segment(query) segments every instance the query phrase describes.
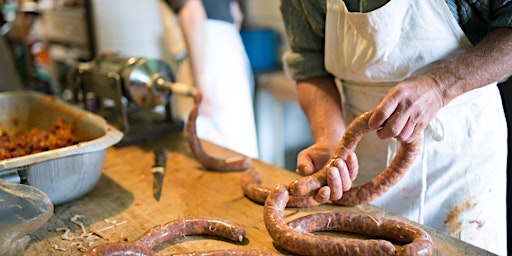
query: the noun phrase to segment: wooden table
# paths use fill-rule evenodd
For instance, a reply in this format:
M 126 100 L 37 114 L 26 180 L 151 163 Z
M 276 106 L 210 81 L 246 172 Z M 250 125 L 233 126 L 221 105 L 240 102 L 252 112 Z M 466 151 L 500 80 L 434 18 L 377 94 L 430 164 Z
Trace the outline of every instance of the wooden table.
M 71 244 L 78 241 L 86 248 L 103 243 L 125 240 L 132 241 L 150 228 L 176 219 L 205 216 L 225 218 L 240 224 L 246 228 L 246 239 L 241 244 L 211 237 L 193 236 L 185 237 L 166 242 L 153 249 L 160 253 L 203 251 L 216 249 L 239 248 L 255 249 L 289 254 L 274 243 L 265 228 L 262 215 L 263 206 L 250 200 L 243 195 L 240 185 L 241 172 L 223 173 L 204 170 L 192 156 L 182 133 L 175 133 L 148 143 L 135 146 L 115 147 L 107 149 L 103 174 L 99 182 L 93 190 L 75 201 L 55 206 L 55 212 L 48 222 L 32 234 L 32 239 L 27 248 L 26 255 L 80 255 L 79 246 Z M 485 251 L 454 238 L 445 235 L 426 227 L 420 226 L 432 236 L 436 249 L 434 255 L 493 255 Z M 362 205 L 355 207 L 344 207 L 327 204 L 309 208 L 288 208 L 285 214 L 286 221 L 314 212 L 333 212 L 342 211 L 367 214 L 378 217 L 394 218 L 408 222 L 406 220 L 370 205 Z M 167 171 L 160 201 L 156 201 L 152 195 L 153 177 L 151 171 L 153 160 L 153 150 L 164 146 L 168 151 Z M 287 184 L 299 176 L 294 173 L 254 159 L 253 167 L 261 173 L 264 186 L 271 187 L 279 183 Z M 77 215 L 83 216 L 78 219 L 89 233 L 90 229 L 99 230 L 109 226 L 115 226 L 100 233 L 103 238 L 91 236 L 94 240 L 79 238 L 71 241 L 60 238 L 65 233 L 55 228 L 68 228 L 76 238 L 82 233 L 81 228 L 70 220 Z M 223 157 L 234 154 L 232 152 L 205 142 L 205 149 L 212 155 Z

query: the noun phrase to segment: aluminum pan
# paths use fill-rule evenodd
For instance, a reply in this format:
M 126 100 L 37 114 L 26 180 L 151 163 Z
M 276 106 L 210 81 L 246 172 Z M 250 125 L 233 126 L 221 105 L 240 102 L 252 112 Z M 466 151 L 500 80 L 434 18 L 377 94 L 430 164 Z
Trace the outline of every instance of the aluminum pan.
M 38 128 L 48 129 L 57 117 L 61 117 L 67 122 L 73 122 L 75 134 L 81 142 L 75 145 L 62 148 L 10 159 L 0 160 L 0 176 L 8 177 L 22 172 L 27 175 L 25 183 L 36 187 L 46 192 L 54 204 L 58 204 L 72 200 L 88 192 L 95 186 L 101 175 L 106 149 L 122 140 L 123 133 L 110 125 L 100 116 L 65 102 L 52 96 L 32 91 L 0 92 L 0 130 L 5 131 L 10 134 L 20 129 Z

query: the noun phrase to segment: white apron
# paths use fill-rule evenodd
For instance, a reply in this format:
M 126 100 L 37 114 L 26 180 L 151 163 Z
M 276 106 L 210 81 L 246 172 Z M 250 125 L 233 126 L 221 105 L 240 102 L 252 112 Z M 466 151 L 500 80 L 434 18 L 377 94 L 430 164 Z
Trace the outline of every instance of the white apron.
M 456 98 L 441 110 L 423 132 L 421 151 L 409 171 L 397 185 L 371 203 L 417 222 L 431 227 L 498 254 L 506 254 L 506 183 L 507 129 L 500 96 L 496 85 L 492 84 L 469 92 Z M 327 0 L 325 65 L 328 71 L 335 75 L 342 94 L 344 115 L 348 123 L 356 116 L 377 106 L 384 97 L 389 88 L 409 76 L 420 74 L 442 61 L 468 49 L 471 45 L 449 10 L 444 0 L 392 0 L 382 7 L 367 13 L 349 12 L 342 0 Z M 360 170 L 355 185 L 365 183 L 383 170 L 395 154 L 399 144 L 394 139 L 382 141 L 372 132 L 363 138 L 356 151 L 360 164 Z
M 252 95 L 253 77 L 248 58 L 238 30 L 232 23 L 215 20 L 206 20 L 205 27 L 203 82 L 206 86 L 202 89 L 203 99 L 210 98 L 212 105 L 205 115 L 200 112 L 196 123 L 198 137 L 224 147 L 253 158 L 258 158 L 258 152 Z M 178 116 L 185 120 L 194 104 L 191 98 L 177 97 L 175 107 Z M 176 78 L 179 82 L 192 84 L 193 82 L 188 59 L 179 65 L 181 66 Z

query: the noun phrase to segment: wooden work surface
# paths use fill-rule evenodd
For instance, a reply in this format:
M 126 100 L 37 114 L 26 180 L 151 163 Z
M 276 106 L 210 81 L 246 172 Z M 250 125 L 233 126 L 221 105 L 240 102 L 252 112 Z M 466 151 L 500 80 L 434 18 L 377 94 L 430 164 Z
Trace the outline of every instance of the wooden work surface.
M 146 231 L 157 225 L 163 224 L 176 219 L 206 216 L 224 218 L 241 224 L 246 230 L 246 239 L 241 244 L 211 237 L 191 236 L 172 240 L 156 246 L 154 250 L 161 253 L 202 251 L 233 248 L 265 250 L 290 255 L 273 243 L 265 228 L 263 220 L 263 206 L 250 200 L 243 195 L 240 184 L 241 172 L 225 173 L 213 172 L 202 169 L 190 153 L 187 143 L 182 133 L 175 133 L 151 143 L 136 146 L 114 147 L 107 149 L 103 174 L 99 182 L 93 190 L 75 201 L 55 206 L 55 212 L 48 222 L 32 234 L 32 239 L 27 248 L 26 255 L 80 255 L 81 253 L 73 242 L 81 242 L 86 248 L 90 248 L 89 242 L 96 244 L 125 240 L 132 241 Z M 426 227 L 422 227 L 431 235 L 436 248 L 434 255 L 491 255 L 490 253 L 451 237 L 446 236 Z M 335 212 L 342 211 L 405 220 L 370 205 L 363 205 L 355 207 L 344 207 L 327 204 L 309 208 L 288 208 L 285 214 L 286 221 L 314 212 Z M 152 193 L 153 178 L 151 168 L 154 159 L 153 150 L 164 146 L 168 151 L 167 171 L 165 176 L 160 202 L 154 199 Z M 295 173 L 255 160 L 252 166 L 261 173 L 264 186 L 271 187 L 279 183 L 287 184 L 299 176 Z M 78 221 L 84 224 L 87 233 L 92 229 L 99 230 L 115 223 L 122 224 L 100 232 L 104 239 L 90 240 L 84 238 L 71 241 L 61 239 L 64 232 L 54 230 L 58 228 L 68 228 L 76 238 L 82 233 L 81 228 L 70 220 L 76 215 L 81 215 Z M 223 157 L 233 153 L 208 143 L 203 143 L 210 154 Z M 53 248 L 54 244 L 66 251 L 61 251 Z

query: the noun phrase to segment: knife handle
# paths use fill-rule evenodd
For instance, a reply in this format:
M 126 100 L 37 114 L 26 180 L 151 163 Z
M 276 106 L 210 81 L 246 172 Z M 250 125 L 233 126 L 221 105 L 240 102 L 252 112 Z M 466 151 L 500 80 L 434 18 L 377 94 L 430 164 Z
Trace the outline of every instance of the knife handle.
M 167 155 L 167 150 L 164 148 L 160 149 L 158 149 L 154 151 L 154 163 L 153 167 L 165 167 L 166 163 Z

